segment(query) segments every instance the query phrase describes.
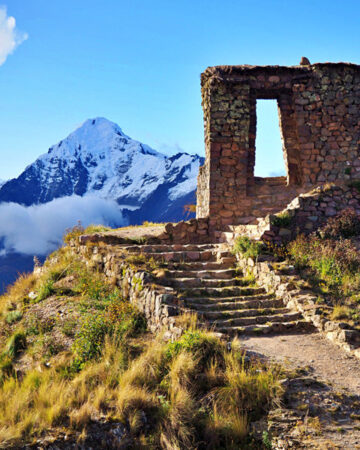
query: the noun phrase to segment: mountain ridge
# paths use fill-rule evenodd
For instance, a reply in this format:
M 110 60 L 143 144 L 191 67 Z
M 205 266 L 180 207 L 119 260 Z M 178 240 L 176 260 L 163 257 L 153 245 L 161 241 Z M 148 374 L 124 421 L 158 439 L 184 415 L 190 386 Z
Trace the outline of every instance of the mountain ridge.
M 41 155 L 16 178 L 6 181 L 0 188 L 0 202 L 15 202 L 26 206 L 45 203 L 57 198 L 74 195 L 83 196 L 93 194 L 101 198 L 116 200 L 121 207 L 132 211 L 129 219 L 137 221 L 134 209 L 141 210 L 142 205 L 150 199 L 154 202 L 161 197 L 161 204 L 170 211 L 172 203 L 178 204 L 181 198 L 195 200 L 196 181 L 198 170 L 204 159 L 198 155 L 191 155 L 185 152 L 170 156 L 161 153 L 142 143 L 127 136 L 117 124 L 101 117 L 86 120 L 86 121 L 64 139 L 49 148 L 48 152 Z M 184 212 L 179 210 L 166 220 L 180 220 Z M 164 214 L 156 214 L 154 210 L 148 220 L 156 220 L 156 216 L 160 215 L 165 219 Z M 144 212 L 139 211 L 140 216 L 144 216 Z

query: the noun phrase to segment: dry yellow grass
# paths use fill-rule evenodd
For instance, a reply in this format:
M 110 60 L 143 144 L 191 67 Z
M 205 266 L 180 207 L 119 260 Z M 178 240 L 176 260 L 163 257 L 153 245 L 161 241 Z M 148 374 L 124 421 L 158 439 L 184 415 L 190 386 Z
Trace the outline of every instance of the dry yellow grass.
M 188 313 L 179 319 L 179 323 L 186 331 L 178 341 L 166 343 L 160 335 L 156 337 L 143 334 L 130 339 L 124 335 L 110 335 L 107 330 L 101 339 L 92 327 L 99 324 L 89 319 L 99 313 L 92 307 L 96 301 L 100 312 L 104 305 L 100 302 L 103 295 L 107 296 L 105 306 L 114 292 L 99 273 L 92 272 L 75 259 L 66 249 L 60 249 L 47 261 L 41 274 L 21 277 L 2 299 L 2 311 L 8 311 L 10 301 L 18 308 L 23 308 L 25 317 L 11 326 L 12 338 L 17 332 L 29 338 L 30 348 L 20 347 L 19 356 L 16 351 L 9 363 L 16 364 L 20 358 L 27 356 L 22 377 L 16 378 L 15 372 L 4 372 L 0 382 L 0 448 L 31 441 L 51 428 L 53 432 L 65 425 L 69 434 L 76 430 L 85 435 L 85 430 L 93 420 L 105 417 L 110 421 L 120 421 L 128 426 L 136 445 L 169 445 L 173 448 L 194 448 L 209 437 L 225 449 L 228 444 L 239 445 L 246 436 L 251 418 L 246 412 L 260 416 L 279 391 L 276 380 L 276 373 L 265 367 L 244 363 L 239 342 L 234 341 L 231 351 L 213 333 L 198 329 L 196 316 Z M 73 309 L 82 304 L 80 309 L 87 319 L 79 328 L 87 340 L 81 341 L 84 346 L 101 343 L 100 351 L 73 366 L 79 347 L 69 347 L 44 360 L 44 346 L 49 337 L 56 341 L 56 334 L 51 336 L 53 324 L 40 330 L 35 327 L 39 335 L 26 335 L 27 331 L 22 329 L 34 309 L 39 313 L 37 321 L 44 319 L 40 313 L 48 304 L 57 310 L 58 301 L 62 302 L 62 311 L 67 308 L 66 301 Z M 73 280 L 72 292 L 77 296 L 57 298 L 56 288 L 51 295 L 33 305 L 27 295 L 32 290 L 45 293 L 43 288 L 69 275 Z M 144 434 L 144 414 L 147 428 Z M 58 316 L 54 323 L 62 323 Z M 75 344 L 77 338 L 69 335 Z M 84 329 L 84 324 L 88 324 L 89 329 Z M 0 352 L 1 359 L 5 347 Z

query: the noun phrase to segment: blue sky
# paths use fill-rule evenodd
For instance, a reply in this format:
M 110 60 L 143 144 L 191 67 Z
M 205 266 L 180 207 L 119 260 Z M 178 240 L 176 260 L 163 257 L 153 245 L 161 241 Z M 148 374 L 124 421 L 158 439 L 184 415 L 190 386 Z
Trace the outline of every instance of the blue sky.
M 200 74 L 207 66 L 223 64 L 275 64 L 294 65 L 299 63 L 301 56 L 307 56 L 311 62 L 328 61 L 349 61 L 360 64 L 360 35 L 359 26 L 360 2 L 356 0 L 257 1 L 253 0 L 183 0 L 176 2 L 161 0 L 102 0 L 51 0 L 0 0 L 0 4 L 7 8 L 7 15 L 15 18 L 20 35 L 23 41 L 0 67 L 0 178 L 6 179 L 18 175 L 23 168 L 89 117 L 103 116 L 118 123 L 127 134 L 161 151 L 172 153 L 180 150 L 204 154 L 202 115 L 200 91 Z M 263 156 L 258 167 L 258 174 L 265 175 L 283 168 L 278 130 L 273 126 L 274 114 L 271 105 L 266 104 L 259 112 L 259 119 L 265 123 L 257 140 L 259 151 L 263 148 Z M 2 45 L 0 28 L 0 57 Z

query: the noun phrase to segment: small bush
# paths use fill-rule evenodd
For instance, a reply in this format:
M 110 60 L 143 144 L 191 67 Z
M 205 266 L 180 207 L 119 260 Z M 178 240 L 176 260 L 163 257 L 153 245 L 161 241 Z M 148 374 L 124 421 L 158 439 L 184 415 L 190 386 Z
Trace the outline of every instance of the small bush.
M 348 238 L 360 235 L 360 219 L 356 212 L 351 208 L 347 208 L 334 218 L 330 218 L 327 223 L 319 232 L 320 236 L 325 239 L 331 239 Z
M 7 355 L 12 359 L 14 359 L 20 352 L 26 348 L 26 337 L 25 333 L 21 330 L 18 330 L 10 337 L 7 343 L 6 350 L 6 355 Z
M 14 310 L 16 311 L 11 311 L 6 315 L 5 320 L 10 325 L 21 320 L 22 316 L 22 312 L 18 310 Z
M 287 228 L 291 225 L 292 221 L 292 217 L 289 212 L 285 211 L 283 212 L 278 214 L 272 217 L 271 222 L 272 225 L 281 228 Z
M 75 355 L 75 359 L 74 364 L 76 368 L 80 369 L 83 367 L 84 363 L 100 355 L 103 343 L 108 330 L 108 325 L 103 314 L 100 313 L 96 315 L 90 314 L 84 319 L 72 347 Z
M 41 285 L 37 292 L 38 294 L 35 300 L 36 303 L 44 300 L 49 297 L 55 293 L 54 284 L 53 280 L 49 279 L 48 279 Z
M 251 258 L 256 259 L 261 253 L 264 248 L 263 243 L 251 240 L 246 236 L 241 236 L 236 239 L 234 244 L 232 252 L 235 254 L 239 254 L 246 258 Z

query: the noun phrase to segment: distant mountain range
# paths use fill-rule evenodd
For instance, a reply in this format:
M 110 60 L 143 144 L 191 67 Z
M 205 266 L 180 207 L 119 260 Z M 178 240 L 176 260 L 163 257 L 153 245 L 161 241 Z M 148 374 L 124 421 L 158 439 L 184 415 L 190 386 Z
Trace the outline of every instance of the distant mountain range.
M 128 224 L 139 224 L 146 220 L 155 222 L 176 221 L 191 218 L 184 210 L 184 206 L 195 202 L 195 196 L 199 166 L 205 161 L 201 156 L 181 153 L 171 156 L 163 154 L 125 135 L 118 125 L 104 118 L 88 119 L 77 129 L 67 137 L 52 147 L 24 170 L 19 177 L 4 182 L 0 180 L 0 205 L 13 203 L 30 207 L 49 203 L 55 199 L 77 196 L 84 197 L 98 197 L 102 199 L 116 201 Z M 0 249 L 0 290 L 14 280 L 20 271 L 32 269 L 32 255 L 6 252 Z M 0 217 L 5 222 L 8 217 Z
M 0 184 L 0 202 L 13 202 L 28 206 L 45 203 L 55 199 L 75 194 L 80 196 L 95 195 L 105 199 L 116 200 L 132 223 L 139 223 L 144 220 L 161 221 L 176 221 L 184 218 L 184 205 L 195 201 L 195 193 L 199 166 L 204 163 L 202 157 L 185 153 L 179 153 L 173 156 L 167 156 L 125 135 L 119 126 L 104 118 L 95 118 L 86 121 L 66 138 L 50 148 L 47 153 L 41 156 L 24 170 L 19 177 Z

